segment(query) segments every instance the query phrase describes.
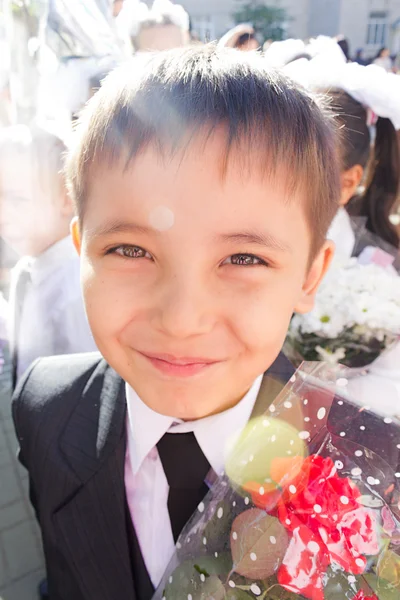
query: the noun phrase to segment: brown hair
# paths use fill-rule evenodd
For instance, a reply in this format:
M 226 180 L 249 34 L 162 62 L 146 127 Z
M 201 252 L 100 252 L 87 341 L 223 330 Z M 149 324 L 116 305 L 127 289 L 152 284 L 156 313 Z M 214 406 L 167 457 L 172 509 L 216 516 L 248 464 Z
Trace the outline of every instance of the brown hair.
M 100 165 L 112 167 L 124 159 L 124 168 L 128 168 L 135 156 L 151 143 L 155 144 L 161 153 L 185 149 L 193 136 L 203 134 L 205 142 L 218 127 L 226 132 L 226 151 L 222 159 L 225 170 L 232 148 L 238 149 L 250 172 L 256 168 L 264 174 L 273 174 L 279 169 L 284 169 L 288 192 L 300 190 L 304 192 L 313 242 L 312 252 L 317 251 L 325 239 L 327 230 L 337 210 L 340 192 L 340 172 L 336 140 L 336 125 L 331 111 L 318 104 L 316 99 L 283 75 L 267 68 L 261 57 L 228 49 L 218 50 L 213 44 L 160 53 L 135 59 L 119 68 L 110 75 L 84 111 L 76 132 L 76 142 L 67 162 L 67 182 L 81 220 L 83 215 L 91 175 Z
M 367 109 L 341 89 L 330 92 L 333 105 L 337 113 L 337 118 L 345 128 L 342 138 L 342 155 L 343 167 L 345 171 L 358 164 L 366 168 L 365 189 L 361 195 L 351 200 L 347 208 L 351 215 L 366 217 L 367 221 L 366 225 L 369 230 L 391 245 L 399 247 L 399 237 L 389 218 L 398 198 L 400 179 L 400 159 L 399 146 L 395 129 L 391 121 L 385 118 L 379 118 L 376 124 L 376 133 L 374 143 L 372 148 L 370 132 L 367 122 Z

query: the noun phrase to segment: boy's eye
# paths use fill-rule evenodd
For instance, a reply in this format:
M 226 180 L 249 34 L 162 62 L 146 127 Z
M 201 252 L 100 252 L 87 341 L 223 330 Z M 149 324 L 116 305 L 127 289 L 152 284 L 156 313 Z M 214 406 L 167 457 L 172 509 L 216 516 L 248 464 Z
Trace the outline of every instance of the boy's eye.
M 107 251 L 107 254 L 117 254 L 125 258 L 135 259 L 142 258 L 148 258 L 152 259 L 152 257 L 147 251 L 140 247 L 136 246 L 125 245 L 121 245 L 113 248 Z
M 259 265 L 268 266 L 266 262 L 262 259 L 254 255 L 250 254 L 234 254 L 227 258 L 222 264 L 231 264 L 241 266 L 252 266 Z

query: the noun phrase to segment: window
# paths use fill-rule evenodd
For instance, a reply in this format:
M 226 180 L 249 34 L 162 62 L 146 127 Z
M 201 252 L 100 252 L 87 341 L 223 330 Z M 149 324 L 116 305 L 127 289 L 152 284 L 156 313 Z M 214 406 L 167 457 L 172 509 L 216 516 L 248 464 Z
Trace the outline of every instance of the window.
M 204 15 L 206 16 L 194 17 L 192 20 L 192 29 L 199 37 L 200 41 L 207 42 L 215 40 L 215 29 L 212 17 L 208 15 Z
M 366 42 L 368 46 L 382 47 L 386 44 L 388 21 L 386 12 L 371 12 L 369 16 L 368 26 L 367 33 L 367 38 Z

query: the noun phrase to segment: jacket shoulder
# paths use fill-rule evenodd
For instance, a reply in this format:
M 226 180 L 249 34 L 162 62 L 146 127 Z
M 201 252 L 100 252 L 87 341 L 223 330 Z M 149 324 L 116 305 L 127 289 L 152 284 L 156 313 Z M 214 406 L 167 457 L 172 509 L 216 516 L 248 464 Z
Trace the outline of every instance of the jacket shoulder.
M 282 351 L 268 370 L 267 374 L 278 379 L 282 382 L 286 384 L 294 374 L 296 370 L 293 365 Z
M 83 383 L 88 380 L 95 369 L 104 361 L 98 352 L 88 353 L 55 356 L 39 359 L 34 362 L 20 380 L 13 395 L 13 403 L 23 399 L 28 404 L 36 405 L 40 406 L 52 399 L 66 393 L 71 393 L 75 387 L 79 387 Z
M 12 409 L 14 424 L 21 449 L 29 447 L 29 440 L 41 438 L 48 434 L 59 435 L 73 410 L 76 405 L 80 400 L 88 383 L 94 377 L 103 378 L 108 365 L 97 351 L 96 353 L 91 353 L 57 356 L 39 359 L 34 362 L 19 382 L 13 396 Z

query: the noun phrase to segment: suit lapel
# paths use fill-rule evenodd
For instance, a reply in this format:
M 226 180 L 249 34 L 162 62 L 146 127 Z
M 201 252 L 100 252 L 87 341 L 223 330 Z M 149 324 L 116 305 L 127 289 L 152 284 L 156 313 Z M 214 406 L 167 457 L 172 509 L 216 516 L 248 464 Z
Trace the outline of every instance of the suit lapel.
M 54 513 L 54 523 L 66 557 L 67 563 L 74 566 L 74 575 L 82 590 L 83 597 L 88 599 L 109 600 L 116 598 L 136 600 L 131 567 L 127 534 L 124 474 L 126 439 L 125 419 L 126 415 L 126 406 L 124 386 L 120 377 L 102 361 L 85 388 L 81 399 L 67 424 L 60 442 L 61 452 L 81 483 L 73 489 L 66 490 L 64 496 L 69 499 Z
M 126 443 L 126 402 L 123 381 L 103 360 L 90 379 L 65 429 L 60 442 L 60 447 L 66 461 L 76 476 L 74 486 L 65 490 L 64 501 L 55 512 L 53 517 L 57 535 L 66 558 L 66 564 L 73 565 L 75 577 L 85 599 L 110 600 L 115 598 L 127 600 L 143 600 L 139 588 L 135 594 L 127 532 L 124 470 Z M 257 416 L 265 411 L 293 374 L 293 367 L 283 355 L 279 356 L 264 378 L 252 416 Z

